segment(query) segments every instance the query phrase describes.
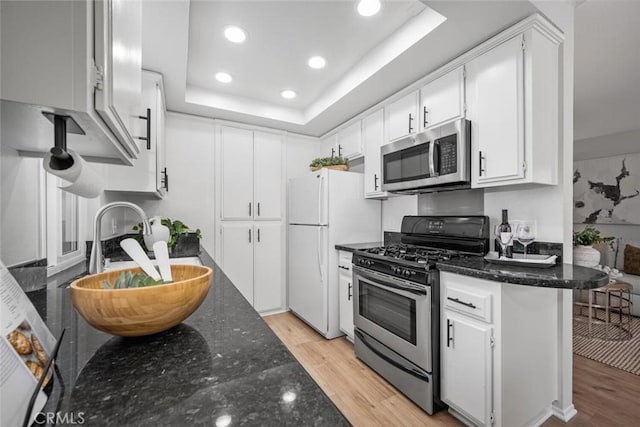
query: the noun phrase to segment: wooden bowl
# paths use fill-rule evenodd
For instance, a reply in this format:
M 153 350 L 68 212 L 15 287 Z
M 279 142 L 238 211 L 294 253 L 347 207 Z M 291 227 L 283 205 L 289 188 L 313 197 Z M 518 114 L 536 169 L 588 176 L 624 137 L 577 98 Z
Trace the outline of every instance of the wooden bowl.
M 112 284 L 122 271 L 141 272 L 140 268 L 117 270 L 86 276 L 71 283 L 71 296 L 74 307 L 87 322 L 97 329 L 114 335 L 127 336 L 144 336 L 164 331 L 180 323 L 194 312 L 200 305 L 208 293 L 212 278 L 212 269 L 204 266 L 175 264 L 171 266 L 173 283 L 139 288 L 117 289 L 103 289 L 104 279 Z

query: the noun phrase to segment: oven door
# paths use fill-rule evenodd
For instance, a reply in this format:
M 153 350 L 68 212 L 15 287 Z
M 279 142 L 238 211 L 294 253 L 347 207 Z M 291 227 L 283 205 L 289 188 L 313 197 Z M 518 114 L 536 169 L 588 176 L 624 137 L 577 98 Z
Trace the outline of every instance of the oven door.
M 354 266 L 353 271 L 354 293 L 354 324 L 356 328 L 366 333 L 413 363 L 431 373 L 431 322 L 430 318 L 431 304 L 431 287 L 414 283 Z

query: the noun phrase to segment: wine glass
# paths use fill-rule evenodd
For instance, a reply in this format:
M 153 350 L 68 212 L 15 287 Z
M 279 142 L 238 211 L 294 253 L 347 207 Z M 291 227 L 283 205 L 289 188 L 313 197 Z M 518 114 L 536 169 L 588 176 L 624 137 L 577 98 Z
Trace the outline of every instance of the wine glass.
M 521 243 L 524 247 L 524 258 L 527 259 L 527 246 L 535 240 L 536 230 L 536 225 L 534 221 L 523 221 L 517 225 L 516 229 L 516 233 L 514 238 Z
M 502 256 L 506 258 L 507 248 L 513 237 L 513 234 L 510 227 L 504 227 L 501 223 L 495 227 L 494 233 L 500 244 L 502 248 Z

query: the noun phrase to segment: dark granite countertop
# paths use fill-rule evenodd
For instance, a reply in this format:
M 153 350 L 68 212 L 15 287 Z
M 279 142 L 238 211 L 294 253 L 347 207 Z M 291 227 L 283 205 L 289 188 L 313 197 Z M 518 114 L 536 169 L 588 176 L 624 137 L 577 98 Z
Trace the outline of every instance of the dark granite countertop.
M 124 338 L 105 334 L 91 327 L 76 312 L 72 305 L 68 287 L 60 287 L 60 279 L 50 281 L 47 289 L 28 293 L 55 336 L 63 327 L 67 328 L 57 359 L 57 372 L 45 411 L 78 416 L 81 411 L 86 425 L 115 425 L 119 426 L 164 425 L 301 425 L 333 426 L 350 425 L 338 410 L 209 256 L 203 252 L 200 260 L 214 270 L 213 282 L 208 295 L 197 311 L 181 324 L 167 331 L 146 337 Z
M 566 289 L 590 289 L 600 287 L 608 283 L 609 276 L 605 273 L 595 269 L 569 264 L 559 264 L 553 267 L 545 268 L 517 267 L 487 263 L 482 257 L 464 257 L 436 263 L 437 267 L 440 271 L 455 273 L 487 280 L 531 286 Z
M 359 243 L 337 244 L 335 245 L 335 249 L 340 250 L 352 252 L 359 250 L 363 250 L 383 246 L 383 242 L 368 242 L 366 243 Z

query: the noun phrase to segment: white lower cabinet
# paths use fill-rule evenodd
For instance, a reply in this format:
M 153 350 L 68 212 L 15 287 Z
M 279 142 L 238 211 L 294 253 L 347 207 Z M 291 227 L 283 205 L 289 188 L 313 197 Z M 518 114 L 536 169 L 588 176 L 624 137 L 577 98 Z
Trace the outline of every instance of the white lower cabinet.
M 282 308 L 284 284 L 283 278 L 282 235 L 282 225 L 278 222 L 250 223 L 226 222 L 221 224 L 221 244 L 222 252 L 221 267 L 227 276 L 247 300 L 259 312 L 265 312 L 278 310 Z
M 490 426 L 520 426 L 539 425 L 552 414 L 552 402 L 557 399 L 558 375 L 557 341 L 558 337 L 558 290 L 539 287 L 496 282 L 444 272 L 440 272 L 441 300 L 441 398 L 449 407 L 449 412 L 467 425 Z
M 339 318 L 340 330 L 346 334 L 352 342 L 354 338 L 353 291 L 352 260 L 352 253 L 347 251 L 339 251 L 338 261 L 339 281 Z
M 442 369 L 443 381 L 441 387 L 441 396 L 444 401 L 456 408 L 466 416 L 480 425 L 486 425 L 490 423 L 492 407 L 491 395 L 492 381 L 492 350 L 491 343 L 493 331 L 493 327 L 457 314 L 447 309 L 444 310 L 443 335 L 444 341 L 442 357 L 443 358 Z

